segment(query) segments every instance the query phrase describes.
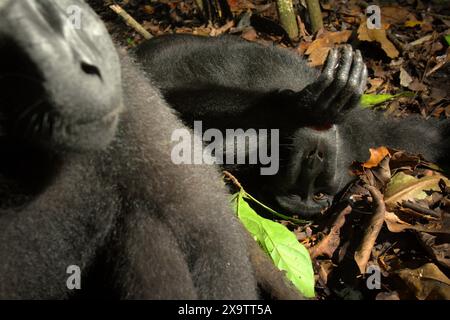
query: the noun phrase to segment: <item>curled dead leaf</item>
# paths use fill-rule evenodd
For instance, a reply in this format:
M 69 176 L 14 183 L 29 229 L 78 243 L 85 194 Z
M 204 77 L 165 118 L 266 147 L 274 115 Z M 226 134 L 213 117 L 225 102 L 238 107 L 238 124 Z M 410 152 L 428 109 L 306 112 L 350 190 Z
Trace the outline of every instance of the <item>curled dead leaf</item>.
M 450 300 L 450 281 L 442 271 L 433 263 L 428 263 L 416 269 L 403 269 L 398 271 L 399 276 L 415 295 L 419 300 L 432 299 L 441 299 Z
M 381 161 L 387 156 L 390 155 L 389 151 L 386 147 L 382 146 L 378 148 L 371 148 L 369 149 L 370 153 L 370 157 L 368 161 L 363 164 L 363 167 L 368 168 L 372 168 L 378 166 Z
M 397 203 L 401 203 L 402 201 L 418 199 L 424 199 L 428 196 L 425 191 L 433 190 L 438 191 L 440 190 L 439 186 L 439 182 L 442 178 L 448 185 L 450 181 L 439 173 L 431 176 L 425 176 L 419 179 L 401 172 L 400 172 L 393 176 L 386 189 L 385 194 L 385 200 L 386 206 L 390 209 L 394 208 Z

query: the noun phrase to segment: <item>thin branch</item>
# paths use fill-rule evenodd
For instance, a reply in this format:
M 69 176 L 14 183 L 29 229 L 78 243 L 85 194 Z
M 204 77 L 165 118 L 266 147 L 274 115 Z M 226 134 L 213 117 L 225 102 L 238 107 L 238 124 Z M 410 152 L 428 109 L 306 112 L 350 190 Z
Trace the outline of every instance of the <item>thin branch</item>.
M 151 39 L 153 36 L 140 24 L 122 8 L 118 5 L 110 5 L 109 8 L 119 15 L 121 17 L 122 17 L 127 24 L 134 29 L 146 39 Z
M 372 249 L 374 245 L 383 224 L 386 210 L 384 201 L 383 196 L 379 190 L 372 186 L 368 186 L 367 188 L 371 195 L 373 200 L 373 213 L 368 226 L 365 230 L 362 242 L 359 246 L 354 255 L 355 260 L 358 266 L 361 273 L 365 273 L 366 267 L 371 255 Z

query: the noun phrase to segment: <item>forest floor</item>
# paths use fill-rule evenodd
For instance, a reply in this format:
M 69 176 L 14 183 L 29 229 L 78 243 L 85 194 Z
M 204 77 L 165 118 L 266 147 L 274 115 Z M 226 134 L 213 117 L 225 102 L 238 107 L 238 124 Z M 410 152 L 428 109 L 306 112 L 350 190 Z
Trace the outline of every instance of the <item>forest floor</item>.
M 435 165 L 427 162 L 419 156 L 379 147 L 371 152 L 372 156 L 368 162 L 352 164 L 353 173 L 360 178 L 345 194 L 353 193 L 356 203 L 361 202 L 360 208 L 351 210 L 346 206 L 337 206 L 323 218 L 301 225 L 288 220 L 278 219 L 292 231 L 300 242 L 309 250 L 313 260 L 317 299 L 450 299 L 450 182 Z M 228 0 L 233 19 L 207 23 L 193 0 L 123 0 L 114 2 L 119 5 L 153 36 L 169 33 L 186 33 L 207 36 L 231 34 L 268 46 L 273 45 L 286 47 L 304 56 L 312 67 L 320 67 L 324 62 L 329 49 L 339 44 L 348 43 L 361 51 L 369 70 L 369 82 L 366 95 L 371 108 L 384 110 L 389 116 L 401 117 L 414 113 L 443 120 L 450 117 L 450 0 L 427 0 L 380 1 L 381 29 L 367 29 L 365 10 L 368 4 L 361 0 L 335 1 L 321 1 L 324 30 L 311 34 L 308 13 L 302 0 L 295 2 L 299 32 L 298 39 L 290 39 L 280 25 L 275 0 Z M 107 0 L 87 0 L 105 22 L 115 42 L 132 49 L 144 40 L 141 34 L 127 25 L 109 6 L 113 2 Z M 385 197 L 363 191 L 362 185 L 369 184 L 381 190 Z M 380 271 L 379 284 L 368 272 L 368 266 Z M 381 203 L 387 208 L 381 214 L 374 208 L 367 203 Z M 366 231 L 384 223 L 383 227 L 371 236 Z M 368 253 L 369 259 L 360 258 Z M 424 194 L 424 185 L 428 191 Z

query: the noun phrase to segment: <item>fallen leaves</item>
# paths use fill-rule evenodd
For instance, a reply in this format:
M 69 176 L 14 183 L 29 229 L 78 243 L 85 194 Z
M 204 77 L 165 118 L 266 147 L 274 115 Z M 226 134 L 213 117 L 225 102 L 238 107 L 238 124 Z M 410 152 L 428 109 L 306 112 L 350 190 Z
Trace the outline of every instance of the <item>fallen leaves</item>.
M 414 293 L 417 298 L 421 300 L 430 299 L 441 299 L 450 300 L 450 280 L 445 275 L 435 264 L 429 263 L 415 269 L 404 269 L 399 271 L 398 274 L 403 281 Z
M 404 87 L 407 87 L 413 82 L 414 78 L 410 76 L 406 70 L 402 67 L 400 67 L 400 85 Z
M 421 200 L 428 197 L 427 191 L 432 190 L 439 191 L 439 182 L 442 178 L 448 185 L 450 181 L 441 175 L 437 174 L 430 176 L 426 176 L 419 178 L 414 177 L 401 172 L 400 172 L 393 176 L 387 187 L 385 193 L 385 204 L 391 209 L 399 203 L 406 200 L 416 199 Z
M 330 258 L 332 257 L 335 251 L 338 247 L 340 243 L 340 228 L 344 225 L 345 221 L 345 216 L 351 213 L 352 210 L 350 206 L 347 206 L 341 211 L 336 219 L 332 225 L 329 233 L 316 245 L 310 249 L 310 254 L 312 259 L 313 259 L 319 256 L 326 256 Z
M 410 20 L 414 21 L 416 18 L 408 9 L 402 6 L 382 6 L 381 8 L 382 22 L 386 24 L 402 24 Z
M 387 38 L 386 31 L 386 25 L 384 25 L 384 28 L 378 29 L 368 29 L 366 21 L 365 19 L 360 25 L 358 29 L 358 39 L 362 41 L 375 42 L 379 43 L 389 58 L 395 58 L 399 56 L 399 52 L 391 41 Z
M 420 299 L 432 299 L 448 297 L 450 287 L 447 278 L 440 268 L 450 268 L 450 181 L 439 173 L 421 167 L 429 165 L 419 157 L 381 147 L 371 150 L 371 159 L 365 163 L 360 164 L 360 182 L 354 185 L 349 191 L 352 196 L 352 212 L 345 215 L 345 221 L 340 212 L 327 235 L 310 250 L 315 258 L 320 253 L 323 260 L 318 261 L 318 270 L 321 281 L 325 283 L 332 280 L 334 272 L 343 272 L 350 278 L 356 279 L 361 276 L 365 277 L 369 265 L 382 273 L 383 277 L 393 279 L 399 276 L 406 284 L 405 288 L 397 288 L 393 294 L 378 294 L 376 299 L 398 299 L 406 297 Z M 346 287 L 337 294 L 345 296 L 357 297 L 360 292 L 353 287 Z M 370 215 L 357 215 L 360 210 L 371 211 Z M 406 237 L 412 233 L 416 235 L 414 243 Z M 343 258 L 353 255 L 353 261 Z M 384 201 L 382 195 L 378 190 L 384 190 Z M 437 264 L 429 263 L 431 258 Z M 417 267 L 410 268 L 411 264 Z M 426 248 L 425 252 L 420 249 Z
M 364 231 L 363 239 L 362 240 L 354 255 L 355 261 L 357 264 L 361 273 L 364 274 L 366 271 L 366 266 L 370 259 L 372 248 L 374 245 L 383 224 L 386 210 L 385 204 L 383 200 L 383 197 L 379 190 L 369 185 L 368 189 L 373 199 L 373 212 L 370 220 Z
M 337 44 L 346 43 L 350 37 L 352 33 L 349 29 L 344 31 L 336 32 L 324 32 L 315 40 L 309 45 L 305 53 L 307 55 L 309 55 L 309 64 L 312 66 L 316 66 L 323 65 L 326 59 L 329 50 Z
M 390 155 L 389 151 L 386 147 L 382 146 L 383 147 L 375 148 L 371 148 L 369 149 L 370 155 L 370 157 L 368 161 L 367 161 L 362 165 L 366 168 L 372 168 L 378 166 L 381 161 L 387 156 Z

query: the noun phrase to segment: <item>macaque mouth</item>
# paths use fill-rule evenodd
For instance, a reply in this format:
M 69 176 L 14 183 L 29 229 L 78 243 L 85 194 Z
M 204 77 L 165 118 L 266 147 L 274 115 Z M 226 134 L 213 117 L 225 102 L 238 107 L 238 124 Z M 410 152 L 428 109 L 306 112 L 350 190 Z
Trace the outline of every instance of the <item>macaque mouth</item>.
M 316 131 L 325 131 L 330 130 L 333 126 L 333 124 L 331 123 L 326 123 L 324 124 L 312 126 L 307 127 L 309 128 Z
M 119 116 L 123 109 L 123 106 L 119 106 L 112 111 L 105 115 L 104 116 L 90 119 L 84 119 L 75 121 L 69 124 L 64 124 L 64 121 L 60 121 L 63 123 L 63 129 L 66 134 L 71 135 L 78 135 L 80 132 L 85 131 L 105 130 L 113 127 L 118 123 Z
M 82 112 L 73 112 L 68 116 L 60 113 L 65 106 L 57 106 L 45 88 L 46 79 L 40 68 L 32 61 L 27 52 L 12 40 L 0 39 L 0 50 L 1 54 L 0 65 L 0 124 L 1 134 L 21 139 L 44 142 L 49 142 L 54 135 L 65 136 L 77 136 L 87 128 L 90 132 L 106 130 L 112 127 L 118 122 L 118 118 L 123 106 L 119 105 L 111 111 L 90 116 Z M 99 74 L 97 68 L 85 65 L 89 74 Z
M 0 65 L 0 94 L 2 122 L 1 126 L 3 130 L 9 133 L 14 133 L 14 131 L 20 131 L 25 132 L 30 122 L 38 122 L 38 116 L 44 114 L 48 106 L 43 85 L 44 78 L 38 68 L 21 48 L 12 41 L 7 39 L 0 39 L 0 50 L 1 54 Z
M 298 194 L 293 194 L 295 193 L 280 195 L 275 195 L 274 198 L 276 203 L 280 208 L 288 213 L 293 215 L 297 215 L 305 217 L 311 217 L 320 214 L 331 206 L 333 197 L 329 195 L 320 192 L 315 194 L 310 198 L 305 199 Z

